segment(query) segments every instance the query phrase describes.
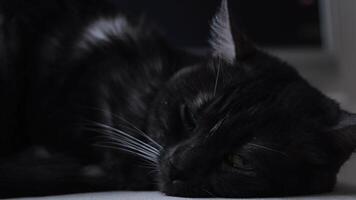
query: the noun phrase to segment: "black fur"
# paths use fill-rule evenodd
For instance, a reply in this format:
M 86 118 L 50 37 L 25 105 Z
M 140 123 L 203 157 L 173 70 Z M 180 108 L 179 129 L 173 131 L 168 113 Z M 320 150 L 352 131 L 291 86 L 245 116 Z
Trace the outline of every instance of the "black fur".
M 111 35 L 108 41 L 89 43 L 83 48 L 78 46 L 87 27 L 100 18 L 113 18 L 121 12 L 107 1 L 32 0 L 1 1 L 0 66 L 1 73 L 0 154 L 0 197 L 35 196 L 82 192 L 113 190 L 151 190 L 158 189 L 168 195 L 194 197 L 252 197 L 298 195 L 328 192 L 333 189 L 339 168 L 349 157 L 356 145 L 352 126 L 335 129 L 342 119 L 343 112 L 336 103 L 311 86 L 289 65 L 257 49 L 242 34 L 232 31 L 237 53 L 236 61 L 232 63 L 218 56 L 197 57 L 169 46 L 156 31 L 141 20 L 130 20 L 130 31 L 120 35 Z M 147 159 L 137 156 L 140 152 L 128 148 L 125 142 L 131 136 L 140 142 L 131 143 L 151 152 L 160 151 Z M 143 166 L 148 161 L 151 165 Z

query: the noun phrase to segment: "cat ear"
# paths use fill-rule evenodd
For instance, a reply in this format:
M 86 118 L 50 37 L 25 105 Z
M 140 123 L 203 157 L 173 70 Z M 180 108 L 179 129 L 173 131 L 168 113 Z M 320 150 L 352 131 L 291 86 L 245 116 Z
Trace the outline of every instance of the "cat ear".
M 235 25 L 232 21 L 232 18 L 230 14 L 227 0 L 222 0 L 220 8 L 212 20 L 210 37 L 210 44 L 212 49 L 212 53 L 214 57 L 218 57 L 230 63 L 234 63 L 236 60 L 240 60 L 247 56 L 254 48 L 252 44 L 248 41 L 245 35 L 236 30 Z
M 354 114 L 344 111 L 342 111 L 339 123 L 334 128 L 333 126 L 334 137 L 335 141 L 339 144 L 339 146 L 348 151 L 354 151 L 356 148 L 356 114 Z

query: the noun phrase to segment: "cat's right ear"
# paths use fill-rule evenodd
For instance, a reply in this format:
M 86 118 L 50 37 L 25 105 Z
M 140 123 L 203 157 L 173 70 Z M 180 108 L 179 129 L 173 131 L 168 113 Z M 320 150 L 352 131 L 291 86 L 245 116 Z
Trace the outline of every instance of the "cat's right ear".
M 211 24 L 210 39 L 210 43 L 212 51 L 212 55 L 215 57 L 218 57 L 232 64 L 238 60 L 242 60 L 248 56 L 255 51 L 254 47 L 244 34 L 237 30 L 236 24 L 235 24 L 232 16 L 229 11 L 228 0 L 222 0 L 220 8 L 214 17 Z

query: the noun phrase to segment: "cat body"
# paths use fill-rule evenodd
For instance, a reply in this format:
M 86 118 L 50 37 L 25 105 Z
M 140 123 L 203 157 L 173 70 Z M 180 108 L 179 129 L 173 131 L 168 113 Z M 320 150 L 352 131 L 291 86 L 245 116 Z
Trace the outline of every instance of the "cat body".
M 15 79 L 20 73 L 24 73 L 15 90 L 21 90 L 21 99 L 16 99 L 10 95 L 3 96 L 19 102 L 15 106 L 17 116 L 11 123 L 17 130 L 9 129 L 1 143 L 3 148 L 3 158 L 10 157 L 11 161 L 1 168 L 1 179 L 4 183 L 11 182 L 3 187 L 2 195 L 39 195 L 62 193 L 68 191 L 82 192 L 89 191 L 127 189 L 153 189 L 152 178 L 140 171 L 149 171 L 144 167 L 138 167 L 133 158 L 125 153 L 115 153 L 120 159 L 116 161 L 112 160 L 111 150 L 104 147 L 98 147 L 97 142 L 102 140 L 101 135 L 87 127 L 92 122 L 99 122 L 107 125 L 120 124 L 127 126 L 127 121 L 133 122 L 135 127 L 144 130 L 152 100 L 156 92 L 172 74 L 185 65 L 181 59 L 184 53 L 170 48 L 148 27 L 144 29 L 139 21 L 132 23 L 118 11 L 106 8 L 104 2 L 92 9 L 88 6 L 83 9 L 65 1 L 51 1 L 60 4 L 53 9 L 44 2 L 39 2 L 25 6 L 27 13 L 7 15 L 3 25 L 9 54 L 14 58 L 8 62 L 8 67 L 15 67 L 16 71 L 8 76 Z M 86 177 L 86 166 L 101 171 L 102 177 Z M 23 181 L 23 187 L 13 178 L 22 170 L 26 176 L 17 177 Z M 63 175 L 63 184 L 48 180 Z M 29 183 L 40 185 L 37 189 L 30 188 Z M 10 125 L 10 120 L 3 119 L 4 126 Z M 18 42 L 11 52 L 11 42 Z M 31 183 L 32 179 L 39 179 L 37 183 Z M 18 37 L 12 33 L 24 34 Z M 49 154 L 41 159 L 42 154 Z M 28 21 L 22 19 L 29 16 Z M 122 122 L 121 117 L 127 120 Z
M 355 147 L 355 138 L 352 130 L 355 121 L 353 115 L 341 110 L 336 102 L 328 98 L 311 86 L 289 65 L 255 47 L 235 28 L 228 11 L 227 1 L 223 1 L 222 6 L 212 22 L 211 41 L 211 53 L 207 57 L 196 56 L 172 47 L 145 21 L 128 19 L 109 2 L 85 1 L 39 1 L 32 3 L 20 1 L 2 3 L 2 41 L 5 47 L 1 56 L 4 94 L 1 102 L 3 107 L 0 142 L 0 197 L 30 196 L 110 190 L 159 190 L 169 195 L 194 197 L 211 196 L 234 197 L 281 196 L 318 193 L 331 191 L 336 181 L 336 175 L 340 167 L 348 158 Z

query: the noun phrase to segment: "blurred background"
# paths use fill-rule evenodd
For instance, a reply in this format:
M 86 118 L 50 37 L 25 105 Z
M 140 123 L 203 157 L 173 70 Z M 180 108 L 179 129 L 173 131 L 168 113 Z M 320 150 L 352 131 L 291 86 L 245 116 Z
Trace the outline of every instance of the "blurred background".
M 305 78 L 309 80 L 311 84 L 320 89 L 326 94 L 339 102 L 344 109 L 356 112 L 356 0 L 271 0 L 267 1 L 255 0 L 230 0 L 229 3 L 233 14 L 240 28 L 254 41 L 262 48 L 280 57 L 295 66 Z M 172 44 L 200 52 L 204 52 L 208 47 L 207 41 L 209 37 L 208 33 L 210 20 L 220 3 L 220 0 L 157 0 L 153 1 L 141 0 L 112 0 L 125 11 L 129 10 L 132 15 L 141 14 L 153 21 L 165 34 Z M 340 182 L 356 186 L 356 155 L 345 165 L 340 174 Z
M 297 67 L 302 74 L 314 85 L 330 96 L 340 101 L 343 107 L 351 111 L 356 111 L 356 91 L 353 87 L 356 73 L 356 59 L 353 53 L 356 49 L 356 29 L 356 0 L 344 0 L 340 1 L 330 0 L 271 0 L 267 1 L 253 0 L 229 0 L 230 7 L 238 25 L 246 34 L 262 48 L 275 54 Z M 220 4 L 220 0 L 156 0 L 152 1 L 140 0 L 111 0 L 119 7 L 134 16 L 141 15 L 153 22 L 162 30 L 168 39 L 173 45 L 203 52 L 208 48 L 209 26 L 212 17 Z

